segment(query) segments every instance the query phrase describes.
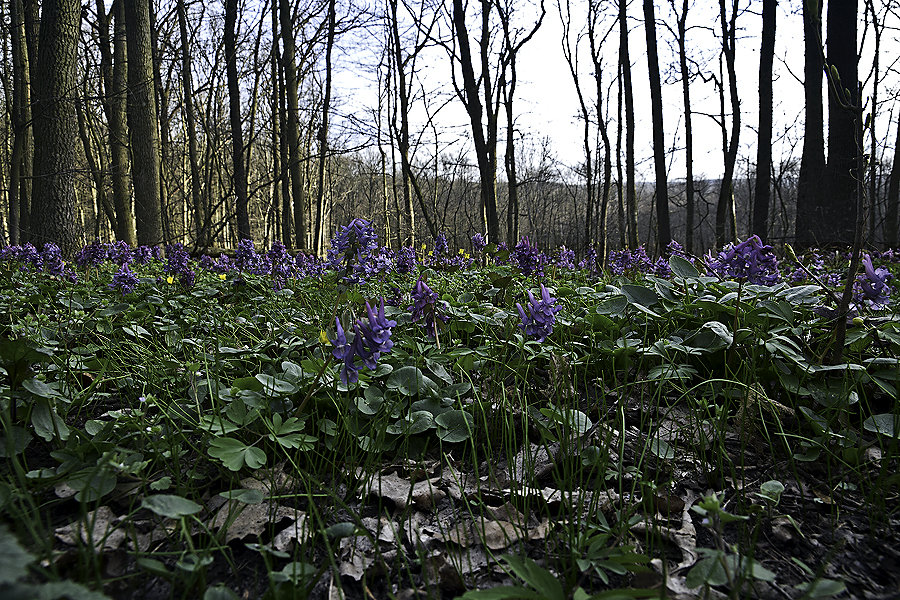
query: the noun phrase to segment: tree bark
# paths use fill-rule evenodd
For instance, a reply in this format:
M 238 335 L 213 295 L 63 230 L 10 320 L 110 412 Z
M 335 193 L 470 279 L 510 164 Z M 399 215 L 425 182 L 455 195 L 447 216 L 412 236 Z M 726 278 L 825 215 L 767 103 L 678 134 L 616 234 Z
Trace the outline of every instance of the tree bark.
M 728 82 L 731 112 L 731 134 L 729 139 L 725 124 L 724 99 L 724 80 L 721 84 L 720 94 L 724 160 L 724 173 L 720 188 L 716 211 L 716 221 L 715 230 L 717 246 L 722 247 L 725 243 L 730 220 L 732 241 L 736 235 L 734 223 L 734 201 L 733 180 L 738 148 L 740 129 L 740 105 L 737 90 L 737 78 L 735 69 L 737 0 L 732 3 L 730 18 L 726 18 L 726 0 L 719 0 L 722 39 L 722 51 L 728 75 Z
M 804 81 L 805 111 L 803 145 L 798 184 L 795 229 L 795 241 L 799 249 L 811 247 L 817 242 L 813 227 L 819 207 L 823 204 L 824 190 L 825 152 L 823 95 L 822 91 L 823 75 L 823 62 L 821 30 L 822 2 L 816 2 L 812 7 L 810 1 L 804 1 L 803 6 L 804 38 Z
M 900 118 L 898 118 L 896 139 L 888 185 L 886 213 L 885 218 L 885 245 L 892 248 L 897 247 L 900 242 L 898 239 L 898 214 L 900 206 L 900 149 Z
M 11 4 L 10 19 L 13 72 L 13 108 L 11 116 L 11 123 L 13 130 L 13 147 L 10 163 L 9 222 L 10 245 L 17 245 L 28 241 L 29 219 L 32 194 L 33 157 L 34 152 L 32 123 L 30 66 L 34 59 L 34 55 L 29 55 L 26 37 L 25 10 L 22 0 L 13 0 Z
M 191 69 L 190 37 L 188 33 L 186 12 L 184 0 L 178 0 L 176 8 L 178 18 L 181 41 L 182 108 L 185 119 L 187 133 L 190 176 L 190 191 L 193 214 L 195 245 L 200 248 L 206 248 L 210 246 L 208 238 L 207 215 L 201 195 L 202 186 L 200 172 L 196 120 L 193 103 L 193 83 Z
M 626 189 L 625 193 L 627 217 L 627 242 L 629 247 L 634 248 L 638 246 L 637 214 L 638 210 L 636 197 L 634 143 L 635 131 L 634 102 L 631 77 L 631 65 L 628 39 L 627 0 L 619 0 L 618 8 L 619 34 L 620 45 L 619 60 L 622 71 L 623 94 L 625 109 L 625 147 L 626 163 L 625 167 Z
M 647 45 L 647 52 L 651 99 L 653 130 L 653 147 L 656 183 L 655 190 L 656 204 L 658 249 L 661 253 L 671 241 L 671 233 L 669 215 L 667 174 L 666 172 L 662 98 L 662 91 L 659 71 L 655 16 L 653 0 L 644 0 L 643 4 Z
M 297 74 L 296 70 L 295 47 L 290 0 L 279 0 L 282 39 L 283 43 L 283 64 L 287 105 L 287 117 L 284 132 L 288 148 L 288 170 L 290 174 L 291 191 L 294 213 L 294 224 L 297 249 L 307 249 L 307 229 L 305 207 L 304 182 L 301 164 L 299 141 Z
M 753 218 L 751 233 L 757 234 L 763 242 L 767 242 L 769 211 L 771 196 L 772 146 L 773 111 L 773 85 L 772 76 L 776 30 L 777 0 L 763 0 L 762 9 L 762 36 L 760 54 L 759 77 L 759 124 Z
M 695 215 L 695 192 L 693 168 L 693 136 L 691 98 L 690 93 L 690 73 L 687 58 L 686 22 L 689 9 L 689 0 L 683 0 L 681 11 L 677 19 L 677 39 L 679 58 L 679 64 L 682 82 L 682 91 L 685 119 L 685 154 L 686 166 L 685 189 L 686 216 L 685 249 L 691 255 L 694 251 Z M 675 0 L 670 0 L 674 10 Z
M 483 223 L 487 230 L 488 242 L 499 243 L 500 231 L 497 207 L 495 182 L 496 172 L 496 115 L 492 116 L 493 108 L 490 96 L 491 90 L 489 73 L 482 72 L 480 85 L 475 76 L 472 56 L 462 0 L 453 0 L 453 25 L 460 52 L 460 63 L 463 76 L 463 88 L 462 99 L 471 124 L 480 177 L 480 193 L 483 212 Z M 483 72 L 487 62 L 489 2 L 482 0 L 482 24 L 481 59 Z M 480 86 L 485 90 L 486 106 L 482 106 Z M 481 118 L 487 109 L 487 135 Z
M 149 0 L 131 0 L 124 2 L 125 12 L 128 64 L 128 121 L 133 159 L 132 164 L 137 232 L 137 243 L 143 245 L 156 245 L 163 241 L 160 193 L 160 148 L 154 88 L 154 76 L 152 63 Z
M 237 0 L 225 0 L 225 16 L 224 41 L 226 64 L 226 72 L 229 95 L 229 111 L 231 131 L 232 152 L 233 183 L 236 202 L 237 234 L 239 240 L 252 239 L 249 217 L 248 204 L 247 179 L 244 162 L 244 149 L 241 112 L 241 103 L 237 68 L 236 45 Z
M 50 242 L 57 243 L 65 257 L 70 258 L 79 250 L 83 241 L 81 227 L 77 217 L 75 189 L 77 122 L 75 103 L 78 86 L 76 75 L 78 41 L 80 36 L 81 3 L 77 0 L 45 0 L 42 9 L 36 72 L 34 84 L 35 100 L 33 108 L 35 153 L 34 174 L 34 202 L 32 206 L 32 239 L 38 245 Z
M 323 218 L 325 210 L 325 170 L 328 146 L 328 132 L 332 82 L 332 54 L 334 43 L 336 20 L 336 6 L 335 0 L 329 0 L 328 9 L 328 29 L 326 43 L 324 92 L 322 111 L 322 119 L 318 134 L 319 150 L 318 171 L 317 176 L 318 182 L 313 247 L 315 253 L 321 253 L 323 244 Z
M 858 113 L 860 102 L 858 76 L 857 33 L 857 0 L 843 0 L 828 2 L 827 27 L 827 59 L 833 75 L 829 83 L 828 138 L 825 177 L 828 193 L 823 196 L 821 218 L 817 220 L 814 231 L 819 242 L 848 246 L 853 245 L 857 213 L 858 182 L 863 177 L 859 158 L 863 152 L 861 135 L 862 127 Z

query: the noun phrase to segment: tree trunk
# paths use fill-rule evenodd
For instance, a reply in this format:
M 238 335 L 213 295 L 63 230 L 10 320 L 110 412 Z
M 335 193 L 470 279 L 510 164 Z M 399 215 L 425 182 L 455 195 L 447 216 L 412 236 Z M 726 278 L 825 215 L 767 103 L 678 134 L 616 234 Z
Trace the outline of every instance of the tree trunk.
M 104 90 L 104 109 L 107 119 L 110 146 L 111 178 L 113 196 L 112 201 L 115 213 L 114 232 L 116 239 L 122 240 L 131 245 L 136 245 L 136 233 L 130 193 L 127 121 L 126 44 L 123 0 L 113 0 L 110 13 L 115 19 L 112 44 L 112 51 L 110 51 L 110 19 L 107 15 L 103 0 L 96 0 L 102 78 Z
M 487 230 L 488 241 L 494 243 L 499 242 L 500 231 L 495 190 L 496 162 L 496 135 L 492 135 L 492 124 L 496 130 L 495 119 L 491 118 L 493 107 L 489 101 L 486 109 L 488 113 L 487 136 L 484 129 L 482 119 L 484 111 L 480 97 L 480 84 L 486 90 L 486 96 L 490 95 L 490 86 L 489 73 L 482 73 L 481 82 L 476 81 L 468 33 L 465 22 L 465 11 L 461 0 L 453 0 L 453 23 L 460 53 L 460 62 L 463 75 L 463 90 L 462 99 L 471 124 L 480 177 L 480 192 L 482 208 L 483 223 Z M 482 0 L 482 65 L 487 62 L 487 25 L 489 17 L 487 4 Z
M 10 245 L 22 244 L 28 240 L 29 220 L 32 192 L 33 158 L 34 149 L 32 125 L 30 65 L 35 57 L 28 52 L 25 23 L 25 10 L 22 0 L 11 1 L 10 20 L 13 69 L 13 108 L 11 118 L 11 123 L 13 130 L 13 148 L 10 163 L 9 222 Z
M 860 102 L 858 77 L 857 32 L 857 0 L 828 2 L 827 29 L 827 59 L 833 75 L 836 70 L 837 80 L 833 76 L 829 84 L 828 137 L 825 177 L 828 193 L 823 196 L 821 218 L 814 223 L 814 231 L 819 242 L 848 246 L 853 245 L 857 213 L 857 185 L 862 176 L 859 158 L 863 152 L 861 135 L 862 127 L 858 113 Z
M 244 162 L 244 150 L 241 113 L 241 105 L 239 85 L 237 70 L 236 41 L 237 0 L 225 0 L 225 17 L 224 40 L 227 82 L 229 94 L 229 111 L 231 130 L 233 178 L 234 191 L 236 200 L 237 234 L 239 240 L 252 239 L 249 217 L 248 206 L 247 180 Z
M 336 17 L 336 11 L 335 0 L 329 0 L 328 11 L 328 27 L 326 43 L 324 95 L 322 110 L 322 120 L 318 134 L 319 150 L 318 173 L 318 182 L 313 247 L 315 253 L 321 253 L 323 244 L 323 220 L 325 209 L 325 169 L 327 157 L 329 116 L 331 99 L 332 77 L 332 52 L 334 44 Z
M 688 254 L 693 254 L 694 250 L 695 216 L 695 210 L 693 162 L 693 140 L 692 113 L 690 91 L 690 73 L 687 58 L 686 21 L 689 8 L 689 0 L 683 0 L 681 12 L 677 19 L 679 63 L 682 82 L 682 90 L 685 118 L 685 152 L 686 168 L 685 191 L 686 215 L 685 248 Z
M 639 237 L 637 227 L 637 218 L 638 212 L 635 181 L 635 165 L 634 148 L 635 128 L 634 105 L 631 77 L 631 66 L 628 39 L 627 0 L 619 0 L 618 8 L 619 34 L 620 47 L 619 54 L 619 60 L 622 71 L 623 92 L 625 108 L 625 147 L 626 163 L 625 167 L 626 189 L 625 193 L 627 217 L 627 242 L 629 247 L 634 248 L 638 246 Z
M 647 45 L 647 52 L 651 99 L 653 130 L 653 145 L 656 183 L 655 187 L 658 248 L 660 252 L 666 248 L 671 240 L 668 199 L 668 189 L 665 156 L 666 151 L 664 137 L 662 97 L 662 90 L 659 72 L 655 17 L 653 0 L 644 0 L 643 4 Z
M 763 0 L 762 11 L 762 36 L 760 54 L 759 77 L 759 124 L 753 218 L 751 233 L 757 234 L 763 242 L 767 241 L 769 210 L 771 195 L 773 106 L 773 85 L 772 76 L 776 30 L 777 0 Z
M 154 89 L 154 77 L 152 61 L 149 0 L 124 1 L 125 12 L 128 64 L 128 121 L 133 159 L 132 163 L 137 231 L 137 242 L 142 245 L 156 245 L 163 241 L 160 194 L 160 148 Z
M 722 122 L 724 162 L 724 173 L 720 188 L 716 212 L 716 243 L 720 248 L 725 244 L 729 222 L 731 222 L 731 240 L 737 236 L 734 221 L 735 209 L 734 205 L 733 178 L 737 156 L 740 130 L 740 105 L 737 90 L 737 81 L 735 65 L 735 56 L 737 0 L 732 3 L 730 19 L 726 19 L 726 11 L 725 0 L 719 0 L 720 20 L 722 35 L 722 51 L 727 69 L 732 122 L 730 140 L 726 132 L 724 102 L 724 82 L 721 83 L 720 96 L 720 105 Z
M 817 214 L 824 201 L 825 144 L 824 133 L 824 115 L 822 91 L 823 75 L 823 65 L 821 31 L 822 2 L 816 2 L 814 11 L 808 2 L 803 2 L 804 39 L 804 78 L 805 110 L 803 146 L 798 183 L 795 229 L 795 241 L 799 249 L 811 247 L 818 241 L 814 234 L 813 223 L 818 219 Z
M 34 202 L 32 208 L 32 239 L 38 245 L 50 242 L 57 243 L 65 257 L 70 258 L 81 248 L 82 232 L 78 219 L 74 185 L 77 165 L 76 148 L 77 135 L 76 94 L 78 87 L 76 76 L 77 50 L 80 33 L 81 3 L 77 0 L 44 0 L 42 11 L 34 90 L 35 100 L 33 108 L 35 153 L 34 174 Z
M 208 232 L 206 224 L 208 218 L 201 195 L 202 186 L 200 172 L 196 120 L 193 103 L 193 85 L 191 67 L 190 37 L 188 33 L 186 12 L 184 0 L 178 0 L 176 7 L 181 40 L 182 94 L 183 104 L 182 108 L 185 118 L 188 141 L 188 146 L 190 177 L 190 192 L 194 223 L 195 245 L 200 248 L 209 248 Z
M 297 78 L 295 56 L 295 47 L 290 0 L 279 0 L 283 51 L 283 65 L 285 80 L 285 91 L 287 103 L 287 112 L 286 127 L 284 131 L 288 148 L 288 167 L 291 183 L 291 196 L 293 201 L 296 247 L 301 250 L 307 248 L 306 221 L 304 188 L 304 182 L 301 166 L 299 139 Z

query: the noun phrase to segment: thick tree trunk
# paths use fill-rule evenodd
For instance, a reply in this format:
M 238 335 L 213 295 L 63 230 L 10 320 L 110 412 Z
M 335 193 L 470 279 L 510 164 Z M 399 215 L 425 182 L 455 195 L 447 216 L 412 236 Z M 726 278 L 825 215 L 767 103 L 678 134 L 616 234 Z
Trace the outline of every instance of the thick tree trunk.
M 133 159 L 132 163 L 137 231 L 137 242 L 142 245 L 155 245 L 163 242 L 160 193 L 160 148 L 154 88 L 154 77 L 152 61 L 149 0 L 124 0 L 128 62 L 128 121 Z
M 828 146 L 825 177 L 828 193 L 823 196 L 821 217 L 813 227 L 820 243 L 834 243 L 845 247 L 853 244 L 857 214 L 858 184 L 862 176 L 859 158 L 863 152 L 861 135 L 862 125 L 858 114 L 860 103 L 858 76 L 857 31 L 857 0 L 844 0 L 828 3 L 827 30 L 827 59 L 833 73 L 837 71 L 838 79 L 829 81 Z
M 822 2 L 815 2 L 816 10 L 812 10 L 811 3 L 804 1 L 803 6 L 804 38 L 804 77 L 805 111 L 803 145 L 798 184 L 795 230 L 795 240 L 798 248 L 807 248 L 817 244 L 817 239 L 814 234 L 813 223 L 818 219 L 817 214 L 824 201 L 825 144 L 824 133 L 824 116 L 822 86 L 823 80 L 823 68 L 821 28 Z
M 229 95 L 229 110 L 231 130 L 232 150 L 233 183 L 236 202 L 237 234 L 239 240 L 252 239 L 249 217 L 248 205 L 247 179 L 244 161 L 244 150 L 239 83 L 237 71 L 236 40 L 237 0 L 225 0 L 225 18 L 224 41 L 226 64 L 226 72 Z
M 759 124 L 753 218 L 751 232 L 759 236 L 763 243 L 767 241 L 769 213 L 769 206 L 771 198 L 772 146 L 773 112 L 773 85 L 772 76 L 776 30 L 777 0 L 763 0 L 762 13 L 762 34 L 759 71 Z
M 39 245 L 49 242 L 57 243 L 65 257 L 72 258 L 83 242 L 81 227 L 78 220 L 74 184 L 77 165 L 76 148 L 77 135 L 76 94 L 78 88 L 76 74 L 78 40 L 80 36 L 81 3 L 77 0 L 45 0 L 42 10 L 39 47 L 34 85 L 35 99 L 33 108 L 35 153 L 34 174 L 34 201 L 32 207 L 32 240 Z
M 900 149 L 900 119 L 898 119 L 895 146 L 888 186 L 886 211 L 885 220 L 885 245 L 892 248 L 897 247 L 900 242 L 898 239 L 898 214 L 900 206 Z
M 644 0 L 643 5 L 644 11 L 651 99 L 653 130 L 653 145 L 656 183 L 655 187 L 658 249 L 661 253 L 671 241 L 671 233 L 669 215 L 667 175 L 666 171 L 662 97 L 662 90 L 659 72 L 655 17 L 653 0 Z

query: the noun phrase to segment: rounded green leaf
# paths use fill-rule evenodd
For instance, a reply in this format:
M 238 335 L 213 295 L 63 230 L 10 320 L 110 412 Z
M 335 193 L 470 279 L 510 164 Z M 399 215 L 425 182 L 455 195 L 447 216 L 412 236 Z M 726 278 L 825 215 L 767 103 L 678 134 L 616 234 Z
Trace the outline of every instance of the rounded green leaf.
M 434 382 L 423 374 L 421 370 L 414 366 L 405 366 L 392 372 L 389 376 L 386 384 L 389 389 L 395 390 L 405 396 L 414 396 L 423 392 L 432 393 L 436 388 Z
M 145 497 L 142 502 L 142 507 L 147 509 L 160 516 L 171 518 L 179 518 L 191 515 L 201 511 L 202 507 L 198 504 L 190 500 L 179 496 L 166 494 L 161 494 Z
M 462 442 L 470 438 L 474 429 L 474 418 L 471 414 L 461 410 L 454 409 L 440 414 L 435 418 L 435 422 L 438 426 L 438 430 L 437 435 L 442 441 L 450 443 Z
M 863 427 L 868 431 L 889 437 L 896 438 L 900 438 L 900 429 L 897 425 L 898 418 L 894 414 L 888 413 L 882 413 L 867 418 L 863 423 Z

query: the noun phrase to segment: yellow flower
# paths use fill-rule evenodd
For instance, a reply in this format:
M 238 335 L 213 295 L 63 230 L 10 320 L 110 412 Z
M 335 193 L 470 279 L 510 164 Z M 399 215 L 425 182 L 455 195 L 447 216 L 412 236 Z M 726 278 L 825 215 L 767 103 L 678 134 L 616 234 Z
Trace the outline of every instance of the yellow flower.
M 460 248 L 458 252 L 460 256 L 461 255 L 464 255 L 465 253 L 464 254 L 464 249 Z
M 429 257 L 433 256 L 433 251 L 429 251 L 428 254 Z
M 421 247 L 421 249 L 424 253 L 426 251 L 427 247 L 427 246 L 424 242 Z
M 227 277 L 228 276 L 224 273 L 221 273 L 218 275 L 219 279 L 224 281 Z
M 174 282 L 174 276 L 170 275 L 169 275 L 166 280 L 168 284 L 173 284 Z
M 324 330 L 320 330 L 319 336 L 319 340 L 322 344 L 326 345 L 330 345 L 330 341 L 327 336 L 326 332 Z

